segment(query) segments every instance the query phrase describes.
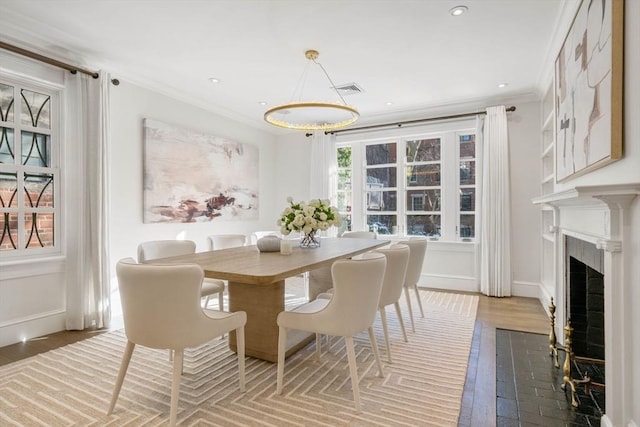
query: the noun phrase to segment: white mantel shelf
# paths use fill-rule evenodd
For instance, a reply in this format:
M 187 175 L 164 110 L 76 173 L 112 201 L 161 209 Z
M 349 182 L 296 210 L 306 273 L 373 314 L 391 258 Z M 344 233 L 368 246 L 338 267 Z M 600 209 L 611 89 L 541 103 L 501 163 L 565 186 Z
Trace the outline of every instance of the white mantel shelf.
M 532 199 L 532 204 L 546 204 L 556 206 L 586 205 L 601 204 L 603 199 L 619 196 L 631 196 L 640 195 L 640 183 L 629 183 L 627 184 L 601 185 L 585 186 L 579 186 L 566 190 L 542 196 Z

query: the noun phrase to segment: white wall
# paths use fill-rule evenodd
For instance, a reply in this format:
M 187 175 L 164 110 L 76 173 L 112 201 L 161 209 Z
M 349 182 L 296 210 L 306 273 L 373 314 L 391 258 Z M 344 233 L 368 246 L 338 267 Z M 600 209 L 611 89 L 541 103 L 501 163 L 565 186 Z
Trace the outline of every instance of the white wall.
M 135 257 L 138 243 L 147 240 L 183 238 L 196 241 L 198 251 L 207 250 L 206 236 L 215 233 L 243 233 L 249 236 L 252 231 L 274 229 L 278 213 L 276 206 L 276 172 L 274 168 L 277 150 L 274 137 L 268 134 L 150 90 L 122 81 L 119 86 L 111 86 L 111 108 L 110 187 L 111 221 L 110 225 L 111 255 L 112 267 L 119 258 Z M 214 220 L 206 223 L 176 223 L 142 224 L 143 204 L 143 118 L 152 118 L 196 131 L 222 137 L 238 142 L 257 146 L 259 151 L 259 220 L 253 221 Z
M 512 223 L 511 232 L 512 294 L 518 296 L 537 297 L 539 293 L 540 273 L 540 220 L 538 208 L 531 205 L 531 199 L 540 195 L 540 104 L 535 102 L 516 104 L 517 108 L 515 112 L 509 113 L 509 145 Z

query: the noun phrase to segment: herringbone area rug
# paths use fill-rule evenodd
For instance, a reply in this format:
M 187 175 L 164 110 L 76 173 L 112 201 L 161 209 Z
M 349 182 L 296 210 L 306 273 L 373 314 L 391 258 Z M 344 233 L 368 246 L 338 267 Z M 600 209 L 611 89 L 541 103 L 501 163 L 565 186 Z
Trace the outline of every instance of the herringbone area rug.
M 356 338 L 356 346 L 363 412 L 355 413 L 343 340 L 334 338 L 330 352 L 324 352 L 320 360 L 315 357 L 314 342 L 287 360 L 283 395 L 275 395 L 276 365 L 247 357 L 247 392 L 239 393 L 236 357 L 228 349 L 225 340 L 218 339 L 186 352 L 180 395 L 178 421 L 184 426 L 453 426 L 457 424 L 478 301 L 478 296 L 422 291 L 426 318 L 417 317 L 416 332 L 411 334 L 406 308 L 404 312 L 410 342 L 404 343 L 393 309 L 388 310 L 392 343 L 393 364 L 385 363 L 385 378 L 379 378 L 367 335 L 363 333 Z M 114 414 L 105 416 L 125 343 L 124 332 L 108 333 L 4 366 L 0 368 L 0 425 L 35 426 L 152 426 L 168 424 L 171 380 L 171 364 L 166 351 L 136 347 Z M 386 357 L 380 323 L 378 319 L 374 325 L 383 361 Z

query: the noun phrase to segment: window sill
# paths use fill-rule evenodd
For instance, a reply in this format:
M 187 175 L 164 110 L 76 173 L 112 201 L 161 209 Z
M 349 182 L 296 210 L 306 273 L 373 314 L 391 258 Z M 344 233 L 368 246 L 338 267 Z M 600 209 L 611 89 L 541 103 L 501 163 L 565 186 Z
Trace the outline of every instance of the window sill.
M 66 257 L 57 254 L 56 256 L 31 258 L 25 259 L 25 258 L 10 260 L 4 260 L 0 262 L 0 280 L 6 280 L 50 274 L 65 272 Z

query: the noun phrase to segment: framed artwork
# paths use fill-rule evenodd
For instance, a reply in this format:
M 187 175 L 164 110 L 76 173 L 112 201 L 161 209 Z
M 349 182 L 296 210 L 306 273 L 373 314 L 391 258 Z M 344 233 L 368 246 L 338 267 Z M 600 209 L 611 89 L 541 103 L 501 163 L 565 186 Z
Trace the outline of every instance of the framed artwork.
M 622 140 L 623 102 L 623 36 L 624 0 L 583 0 L 579 8 L 555 62 L 556 156 L 556 181 L 561 181 L 581 175 L 621 158 L 623 154 Z
M 221 220 L 258 220 L 258 192 L 259 188 L 258 161 L 258 150 L 255 146 L 244 144 L 178 127 L 151 119 L 144 119 L 144 223 L 172 223 L 205 222 Z

